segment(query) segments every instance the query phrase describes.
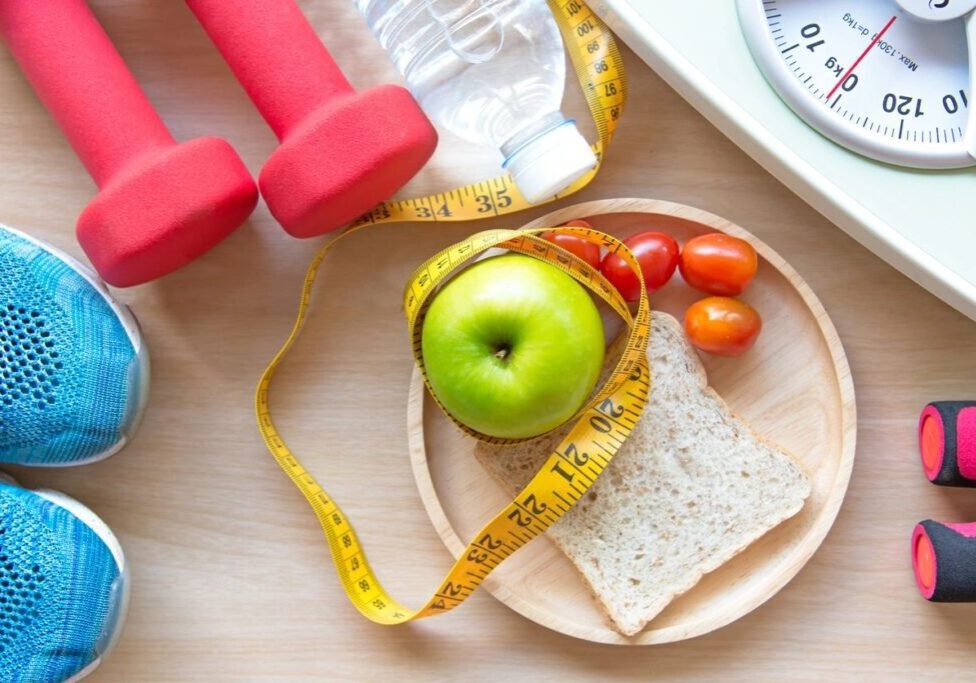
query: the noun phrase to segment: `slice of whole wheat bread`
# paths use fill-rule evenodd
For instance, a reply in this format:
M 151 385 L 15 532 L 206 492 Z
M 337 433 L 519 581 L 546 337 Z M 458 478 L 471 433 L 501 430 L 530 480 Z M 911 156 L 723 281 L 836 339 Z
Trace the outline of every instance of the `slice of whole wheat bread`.
M 548 535 L 579 569 L 616 629 L 627 636 L 637 634 L 676 597 L 692 588 L 704 574 L 716 569 L 775 526 L 798 512 L 811 491 L 808 477 L 789 453 L 757 436 L 708 385 L 704 368 L 677 321 L 666 313 L 654 312 L 649 352 L 652 380 L 650 400 L 635 430 L 585 497 L 549 530 Z M 564 428 L 537 440 L 506 446 L 479 444 L 476 455 L 487 471 L 513 493 L 526 484 L 568 430 Z

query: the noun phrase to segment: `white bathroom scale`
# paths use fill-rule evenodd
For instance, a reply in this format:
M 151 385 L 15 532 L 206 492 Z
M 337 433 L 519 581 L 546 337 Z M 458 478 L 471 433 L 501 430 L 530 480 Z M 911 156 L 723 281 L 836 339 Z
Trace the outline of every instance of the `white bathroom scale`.
M 883 259 L 968 316 L 976 320 L 976 106 L 971 106 L 972 78 L 970 63 L 976 63 L 976 0 L 690 0 L 676 3 L 657 0 L 595 0 L 594 8 L 622 40 L 719 129 L 803 199 Z

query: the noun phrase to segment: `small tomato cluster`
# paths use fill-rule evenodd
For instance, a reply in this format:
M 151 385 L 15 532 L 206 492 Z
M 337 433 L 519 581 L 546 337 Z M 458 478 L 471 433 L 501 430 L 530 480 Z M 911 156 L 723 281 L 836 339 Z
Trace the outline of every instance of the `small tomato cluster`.
M 762 318 L 749 304 L 734 298 L 745 290 L 757 272 L 758 258 L 754 248 L 747 241 L 722 233 L 709 233 L 689 239 L 682 250 L 674 238 L 663 232 L 649 231 L 636 234 L 624 241 L 639 263 L 647 291 L 651 294 L 665 285 L 677 269 L 689 286 L 711 295 L 691 305 L 685 313 L 684 325 L 687 336 L 695 347 L 712 354 L 727 356 L 739 356 L 753 346 L 762 329 Z M 602 257 L 598 246 L 581 237 L 563 233 L 551 232 L 542 237 L 574 254 L 602 273 L 627 301 L 636 301 L 640 295 L 640 284 L 636 275 L 619 255 L 610 252 Z M 587 221 L 575 220 L 565 225 L 593 229 Z

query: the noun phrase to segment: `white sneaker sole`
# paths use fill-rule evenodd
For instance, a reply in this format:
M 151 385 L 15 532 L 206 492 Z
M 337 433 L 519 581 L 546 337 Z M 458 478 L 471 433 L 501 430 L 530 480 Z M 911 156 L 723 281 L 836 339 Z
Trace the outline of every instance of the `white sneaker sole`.
M 113 311 L 126 332 L 135 350 L 139 365 L 138 376 L 138 395 L 135 413 L 123 432 L 120 440 L 108 449 L 82 460 L 65 463 L 44 463 L 30 464 L 31 467 L 69 467 L 91 464 L 108 458 L 120 451 L 127 445 L 140 426 L 148 400 L 150 379 L 150 357 L 137 320 L 129 308 L 115 300 L 103 282 L 94 270 L 68 254 L 17 229 L 0 223 L 0 229 L 7 230 L 63 261 L 86 280 L 98 292 Z
M 103 541 L 110 551 L 119 569 L 120 581 L 116 588 L 117 594 L 114 604 L 110 606 L 110 614 L 109 618 L 113 620 L 111 632 L 103 637 L 105 644 L 98 657 L 81 671 L 68 679 L 65 683 L 77 683 L 95 671 L 104 659 L 109 656 L 119 640 L 127 615 L 130 593 L 130 583 L 127 563 L 120 543 L 109 527 L 90 509 L 75 499 L 63 493 L 48 489 L 35 489 L 34 493 L 66 510 L 85 524 Z M 11 476 L 0 471 L 0 481 L 20 487 L 19 483 Z

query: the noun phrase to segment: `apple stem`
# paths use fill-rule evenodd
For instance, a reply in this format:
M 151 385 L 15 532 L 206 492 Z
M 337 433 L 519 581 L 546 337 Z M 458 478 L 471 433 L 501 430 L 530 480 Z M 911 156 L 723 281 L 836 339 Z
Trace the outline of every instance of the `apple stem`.
M 500 360 L 505 360 L 509 354 L 510 350 L 509 346 L 500 346 L 496 351 L 494 355 Z

